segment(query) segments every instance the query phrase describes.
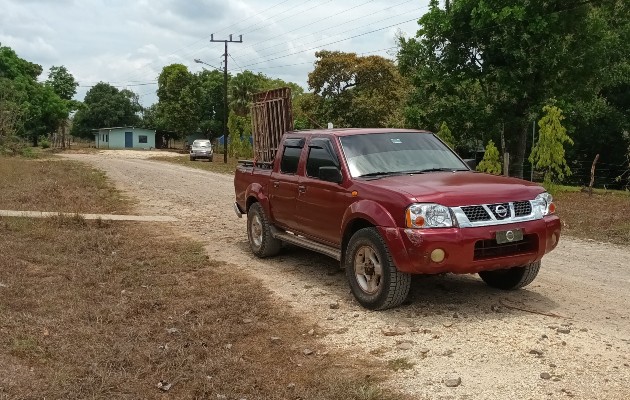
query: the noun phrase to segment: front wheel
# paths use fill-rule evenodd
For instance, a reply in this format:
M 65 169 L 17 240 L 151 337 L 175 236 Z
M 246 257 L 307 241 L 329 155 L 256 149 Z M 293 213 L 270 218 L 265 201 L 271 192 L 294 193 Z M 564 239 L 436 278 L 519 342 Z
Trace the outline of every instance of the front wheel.
M 539 271 L 541 265 L 540 261 L 523 266 L 515 267 L 507 269 L 503 269 L 490 271 L 480 271 L 479 275 L 483 281 L 491 287 L 506 290 L 513 290 L 521 288 L 531 283 L 536 277 Z
M 190 161 L 195 161 L 195 158 L 192 156 L 190 156 Z
M 353 295 L 363 307 L 373 310 L 382 310 L 398 306 L 407 298 L 410 288 L 411 278 L 409 274 L 399 272 L 393 264 L 390 253 L 383 239 L 375 228 L 365 228 L 356 232 L 352 237 L 349 242 L 344 261 L 346 274 Z
M 253 253 L 258 257 L 263 258 L 275 255 L 279 252 L 282 244 L 280 240 L 274 238 L 271 232 L 271 226 L 262 206 L 258 203 L 255 203 L 250 206 L 247 216 L 247 228 L 249 245 Z

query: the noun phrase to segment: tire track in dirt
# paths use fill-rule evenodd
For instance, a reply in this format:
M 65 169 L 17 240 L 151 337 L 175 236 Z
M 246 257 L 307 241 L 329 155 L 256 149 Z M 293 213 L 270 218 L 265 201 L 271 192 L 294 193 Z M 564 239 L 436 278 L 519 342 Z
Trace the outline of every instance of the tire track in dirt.
M 251 255 L 246 241 L 245 220 L 236 218 L 232 208 L 234 198 L 232 177 L 167 163 L 144 160 L 134 152 L 125 151 L 93 155 L 69 155 L 65 157 L 86 162 L 104 170 L 120 189 L 136 201 L 137 211 L 142 214 L 175 216 L 181 221 L 175 224 L 182 232 L 204 242 L 211 257 L 231 263 L 253 276 L 299 313 L 313 322 L 313 332 L 330 348 L 352 349 L 359 356 L 371 356 L 390 361 L 401 360 L 414 364 L 412 368 L 396 372 L 389 384 L 398 390 L 429 398 L 507 399 L 542 398 L 627 399 L 630 382 L 630 249 L 563 237 L 557 249 L 546 257 L 538 279 L 524 290 L 509 292 L 490 290 L 475 276 L 440 276 L 414 277 L 409 305 L 383 312 L 368 312 L 355 303 L 336 261 L 311 252 L 290 247 L 273 259 L 259 260 Z M 463 380 L 456 388 L 446 387 L 442 380 L 454 374 Z M 561 319 L 537 313 L 557 314 Z M 397 330 L 403 335 L 385 336 Z M 541 373 L 549 373 L 549 379 L 541 379 Z

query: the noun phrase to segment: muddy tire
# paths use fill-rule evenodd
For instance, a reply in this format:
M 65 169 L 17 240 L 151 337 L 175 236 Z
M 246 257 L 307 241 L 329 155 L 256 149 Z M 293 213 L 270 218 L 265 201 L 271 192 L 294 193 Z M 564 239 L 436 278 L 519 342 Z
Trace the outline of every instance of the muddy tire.
M 513 290 L 521 288 L 531 283 L 537 276 L 541 265 L 540 261 L 528 265 L 506 269 L 479 272 L 479 275 L 486 284 L 494 288 L 505 290 Z
M 410 274 L 399 272 L 393 264 L 388 248 L 376 228 L 365 228 L 356 232 L 351 238 L 346 251 L 344 264 L 347 278 L 352 292 L 357 301 L 365 308 L 373 310 L 382 310 L 398 306 L 405 301 L 409 293 L 411 278 Z
M 258 257 L 263 258 L 275 255 L 279 252 L 282 245 L 281 241 L 273 237 L 271 231 L 271 226 L 265 213 L 262 207 L 258 202 L 251 205 L 247 215 L 247 229 L 249 245 L 253 253 Z

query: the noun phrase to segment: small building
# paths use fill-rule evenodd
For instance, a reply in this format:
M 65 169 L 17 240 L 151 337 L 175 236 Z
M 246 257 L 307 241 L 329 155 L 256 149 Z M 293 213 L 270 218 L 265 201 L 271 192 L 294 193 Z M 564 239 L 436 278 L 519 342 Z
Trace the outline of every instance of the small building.
M 151 149 L 155 148 L 155 139 L 156 131 L 150 129 L 131 127 L 113 127 L 109 128 L 102 128 L 95 131 L 95 147 L 105 149 L 122 149 L 126 148 L 139 149 Z

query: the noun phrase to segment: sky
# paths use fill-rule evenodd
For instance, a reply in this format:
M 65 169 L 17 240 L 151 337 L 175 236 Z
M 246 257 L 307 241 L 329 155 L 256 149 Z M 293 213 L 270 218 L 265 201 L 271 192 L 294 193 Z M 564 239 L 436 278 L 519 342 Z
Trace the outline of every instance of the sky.
M 0 43 L 13 49 L 21 58 L 42 65 L 44 72 L 39 79 L 44 80 L 50 67 L 64 65 L 80 84 L 75 99 L 82 100 L 91 86 L 101 81 L 137 92 L 142 105 L 148 106 L 156 102 L 157 78 L 163 67 L 175 63 L 185 64 L 192 73 L 205 68 L 223 68 L 224 43 L 210 43 L 211 33 L 217 41 L 242 36 L 243 43 L 230 43 L 228 49 L 228 70 L 234 75 L 246 69 L 296 83 L 307 89 L 307 76 L 313 69 L 316 51 L 321 49 L 379 55 L 393 59 L 396 33 L 409 37 L 415 36 L 418 27 L 417 20 L 427 9 L 428 0 L 229 0 L 0 0 Z M 197 58 L 212 66 L 195 63 Z

